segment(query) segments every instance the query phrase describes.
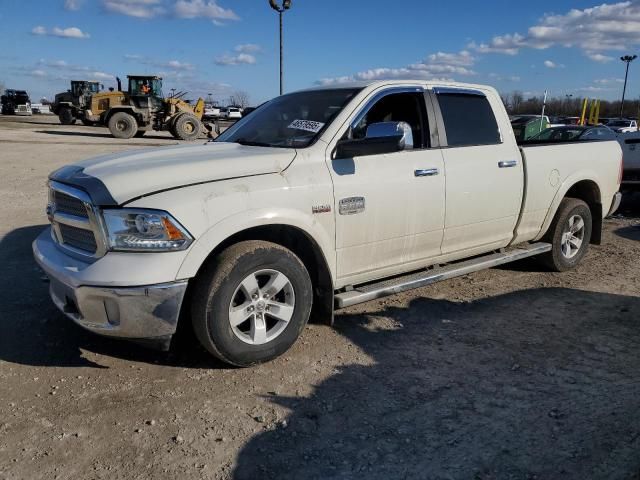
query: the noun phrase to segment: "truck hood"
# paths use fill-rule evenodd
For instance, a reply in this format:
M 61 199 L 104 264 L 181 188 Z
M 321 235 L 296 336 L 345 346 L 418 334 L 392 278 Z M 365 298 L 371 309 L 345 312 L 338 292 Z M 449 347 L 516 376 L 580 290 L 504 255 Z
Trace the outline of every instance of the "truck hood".
M 212 142 L 202 145 L 193 145 L 134 151 L 102 156 L 87 160 L 74 165 L 76 171 L 82 169 L 81 178 L 96 178 L 99 182 L 83 182 L 85 186 L 101 182 L 117 204 L 122 204 L 136 198 L 157 192 L 192 185 L 233 178 L 281 172 L 295 159 L 296 151 L 292 149 L 287 149 L 245 146 L 233 143 L 221 143 Z M 65 182 L 64 176 L 55 172 L 51 178 Z M 69 166 L 59 171 L 63 175 L 63 170 L 70 171 Z M 76 183 L 71 178 L 65 183 Z

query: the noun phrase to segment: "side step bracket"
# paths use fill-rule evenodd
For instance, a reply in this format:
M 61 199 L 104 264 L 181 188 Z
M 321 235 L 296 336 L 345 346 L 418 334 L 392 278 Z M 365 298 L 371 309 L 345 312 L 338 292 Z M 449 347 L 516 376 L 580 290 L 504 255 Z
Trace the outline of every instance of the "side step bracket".
M 354 287 L 353 290 L 340 293 L 335 295 L 336 308 L 343 308 L 412 289 L 419 288 L 430 284 L 494 267 L 547 252 L 551 250 L 551 244 L 542 242 L 516 247 L 502 252 L 490 254 L 446 265 L 433 269 L 410 274 L 391 279 Z

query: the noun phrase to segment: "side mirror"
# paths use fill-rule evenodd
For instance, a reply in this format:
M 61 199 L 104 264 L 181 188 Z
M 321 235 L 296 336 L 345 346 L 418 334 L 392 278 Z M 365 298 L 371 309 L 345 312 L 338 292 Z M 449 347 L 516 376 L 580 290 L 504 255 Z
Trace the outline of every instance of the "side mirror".
M 347 140 L 343 140 L 338 143 L 336 151 L 336 158 L 351 158 L 361 156 L 390 153 L 401 151 L 413 148 L 413 137 L 411 128 L 409 124 L 405 122 L 382 122 L 371 124 L 367 129 L 365 139 Z

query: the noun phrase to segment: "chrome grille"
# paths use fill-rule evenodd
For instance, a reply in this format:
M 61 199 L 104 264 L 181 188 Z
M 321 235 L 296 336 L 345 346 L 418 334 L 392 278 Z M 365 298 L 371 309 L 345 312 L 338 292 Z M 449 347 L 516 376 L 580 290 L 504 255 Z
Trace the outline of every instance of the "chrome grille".
M 94 233 L 92 231 L 67 225 L 60 223 L 59 227 L 62 243 L 71 247 L 86 251 L 92 254 L 96 254 L 97 246 Z
M 90 260 L 99 258 L 106 253 L 104 238 L 98 217 L 97 209 L 92 205 L 90 197 L 82 191 L 54 181 L 50 181 L 49 204 L 47 210 L 52 226 L 53 237 L 60 247 L 67 251 L 70 255 Z
M 55 210 L 57 211 L 84 218 L 88 218 L 88 213 L 83 202 L 79 199 L 62 192 L 54 190 L 53 193 L 53 202 L 55 205 Z

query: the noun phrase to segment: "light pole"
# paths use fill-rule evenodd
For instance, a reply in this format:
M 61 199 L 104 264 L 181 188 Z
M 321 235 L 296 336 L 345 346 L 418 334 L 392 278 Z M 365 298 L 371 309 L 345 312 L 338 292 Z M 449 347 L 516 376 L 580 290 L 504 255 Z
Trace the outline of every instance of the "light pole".
M 636 59 L 638 55 L 628 55 L 620 57 L 621 61 L 626 62 L 626 70 L 624 84 L 622 97 L 620 109 L 620 118 L 624 117 L 623 116 L 624 103 L 626 90 L 627 82 L 629 67 L 630 63 Z
M 573 96 L 573 94 L 565 94 L 567 108 L 565 109 L 565 113 L 569 112 L 570 114 L 571 108 L 571 100 Z
M 280 73 L 279 77 L 280 85 L 279 91 L 281 96 L 283 93 L 283 12 L 291 8 L 291 0 L 283 0 L 281 7 L 278 3 L 278 0 L 269 0 L 270 7 L 279 13 L 279 21 L 280 63 Z

